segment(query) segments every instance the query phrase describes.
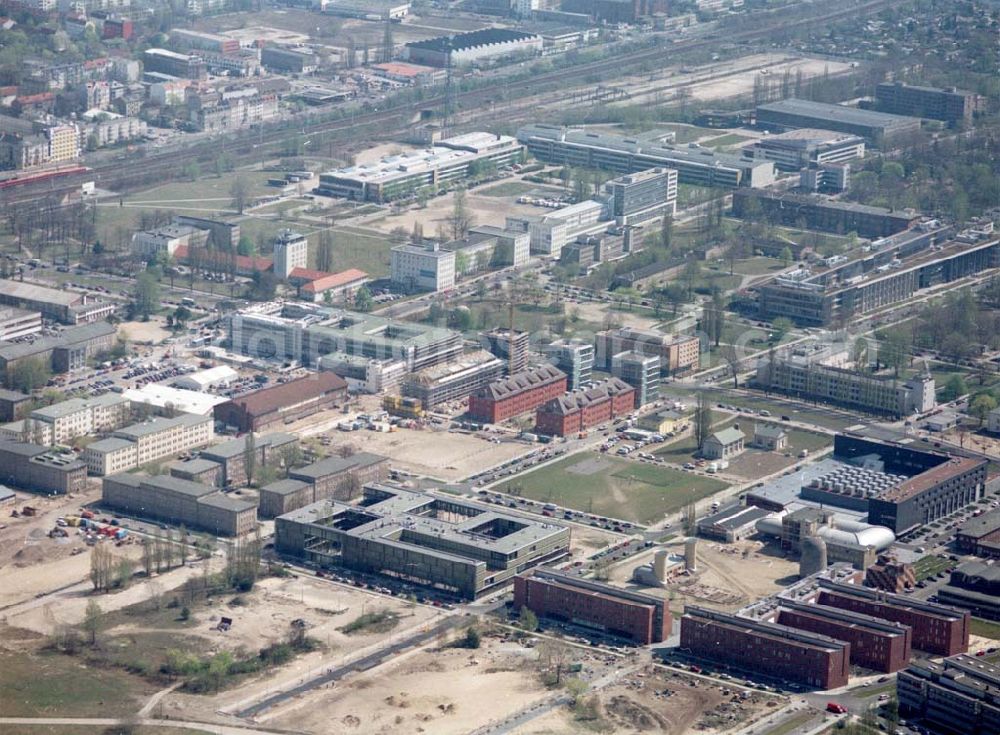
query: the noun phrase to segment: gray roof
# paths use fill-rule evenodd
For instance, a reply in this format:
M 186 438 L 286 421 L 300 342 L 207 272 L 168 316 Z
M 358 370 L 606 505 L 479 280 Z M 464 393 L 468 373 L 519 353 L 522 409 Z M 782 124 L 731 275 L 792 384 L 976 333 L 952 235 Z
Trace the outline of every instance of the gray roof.
M 108 393 L 99 396 L 88 398 L 74 398 L 32 411 L 31 416 L 36 418 L 56 420 L 93 407 L 107 407 L 127 403 L 127 400 L 117 393 Z
M 713 526 L 729 530 L 735 530 L 755 523 L 760 519 L 770 516 L 774 512 L 755 506 L 748 506 L 732 505 L 699 521 L 697 525 L 706 527 Z
M 168 491 L 198 498 L 218 492 L 216 488 L 201 483 L 164 475 L 157 475 L 148 477 L 141 477 L 141 484 Z
M 711 434 L 708 440 L 714 440 L 724 446 L 735 443 L 745 438 L 745 436 L 742 431 L 733 426 L 731 426 Z
M 216 492 L 204 497 L 199 497 L 197 501 L 198 503 L 230 511 L 237 512 L 249 511 L 257 507 L 256 503 L 238 498 L 234 498 L 224 494 Z
M 4 389 L 0 389 L 0 400 L 15 402 L 20 402 L 32 399 L 29 395 L 16 391 Z
M 268 484 L 261 488 L 261 493 L 270 493 L 284 496 L 296 493 L 311 486 L 307 483 L 299 480 L 291 479 L 283 479 Z
M 0 485 L 0 501 L 5 501 L 15 496 L 15 492 L 10 488 L 4 485 Z
M 176 470 L 192 474 L 199 474 L 220 469 L 221 465 L 211 460 L 198 457 L 198 458 L 173 462 L 170 466 L 171 471 Z
M 192 426 L 212 421 L 211 417 L 202 416 L 191 414 L 182 414 L 174 418 L 154 417 L 145 422 L 128 426 L 115 432 L 116 437 L 135 440 L 179 426 Z
M 112 437 L 99 440 L 88 445 L 86 451 L 102 453 L 107 453 L 116 451 L 133 446 L 134 442 L 121 438 Z
M 306 466 L 292 470 L 289 476 L 297 479 L 302 478 L 313 480 L 345 472 L 354 468 L 370 466 L 382 462 L 387 461 L 387 457 L 365 452 L 360 452 L 345 458 L 339 457 L 329 457 Z
M 914 122 L 919 123 L 919 119 L 915 118 L 834 104 L 830 104 L 799 99 L 791 98 L 757 106 L 757 112 L 772 112 L 811 116 L 821 119 L 827 119 L 854 125 L 889 128 L 912 125 Z
M 211 460 L 217 458 L 224 460 L 238 456 L 245 451 L 246 441 L 246 435 L 201 450 L 200 455 Z M 272 447 L 279 447 L 297 441 L 297 437 L 281 431 L 262 435 L 254 435 L 257 449 L 267 446 Z
M 96 322 L 67 328 L 55 336 L 38 338 L 31 342 L 3 344 L 0 348 L 0 360 L 11 361 L 51 351 L 58 348 L 74 345 L 117 333 L 116 327 L 105 322 Z
M 786 435 L 784 428 L 776 424 L 763 423 L 754 425 L 754 436 L 772 438 L 776 439 Z
M 1000 527 L 1000 508 L 998 508 L 966 521 L 958 530 L 959 534 L 977 538 L 984 536 Z

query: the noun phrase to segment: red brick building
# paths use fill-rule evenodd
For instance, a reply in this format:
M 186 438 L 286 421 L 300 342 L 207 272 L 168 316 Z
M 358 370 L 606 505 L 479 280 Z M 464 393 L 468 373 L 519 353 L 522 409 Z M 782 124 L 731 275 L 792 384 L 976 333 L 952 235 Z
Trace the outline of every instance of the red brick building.
M 342 378 L 331 372 L 321 372 L 238 397 L 214 407 L 215 420 L 234 427 L 240 432 L 259 431 L 308 416 L 330 407 L 347 396 L 347 384 Z
M 907 626 L 821 605 L 805 604 L 783 599 L 775 619 L 777 623 L 800 630 L 821 634 L 850 644 L 850 664 L 882 672 L 893 673 L 907 666 L 911 655 L 911 629 Z
M 847 685 L 850 669 L 850 644 L 818 634 L 801 631 L 782 625 L 688 605 L 681 620 L 681 651 L 697 657 L 821 689 L 834 689 Z
M 912 564 L 902 562 L 888 555 L 881 555 L 877 558 L 877 562 L 866 569 L 865 582 L 866 586 L 898 594 L 907 589 L 912 589 L 916 587 L 917 581 Z
M 635 388 L 617 378 L 611 378 L 588 388 L 582 388 L 562 395 L 542 405 L 536 413 L 536 431 L 542 434 L 556 436 L 563 436 L 578 432 L 608 421 L 612 418 L 630 413 L 635 408 Z
M 821 579 L 819 592 L 816 598 L 817 603 L 907 625 L 912 629 L 912 647 L 936 655 L 951 656 L 967 652 L 969 644 L 970 612 L 955 608 L 916 600 L 909 597 L 869 589 L 855 585 L 841 584 Z
M 956 533 L 956 546 L 960 552 L 988 558 L 1000 557 L 1000 509 L 995 509 L 971 519 L 962 525 Z
M 523 606 L 540 616 L 580 624 L 587 627 L 597 627 L 606 632 L 626 638 L 641 645 L 661 642 L 670 636 L 672 624 L 671 614 L 663 599 L 563 574 L 546 569 L 537 569 L 531 572 L 519 575 L 514 580 L 514 608 L 520 610 Z
M 531 411 L 546 402 L 565 392 L 567 388 L 567 375 L 553 365 L 547 364 L 519 372 L 490 384 L 470 396 L 468 414 L 473 420 L 485 423 L 497 423 Z

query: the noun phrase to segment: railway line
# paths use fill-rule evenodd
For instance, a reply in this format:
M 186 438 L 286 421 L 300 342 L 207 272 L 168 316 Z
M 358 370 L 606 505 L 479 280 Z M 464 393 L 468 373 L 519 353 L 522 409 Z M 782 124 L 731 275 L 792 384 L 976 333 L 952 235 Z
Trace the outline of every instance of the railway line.
M 292 135 L 326 136 L 325 144 L 348 141 L 359 136 L 369 136 L 375 128 L 381 137 L 405 130 L 421 110 L 439 108 L 448 103 L 448 95 L 443 91 L 430 98 L 360 113 L 342 119 L 312 122 L 309 115 L 278 125 L 267 126 L 262 130 L 249 131 L 224 141 L 208 140 L 181 150 L 139 155 L 93 166 L 88 173 L 37 186 L 28 186 L 20 191 L 5 191 L 2 200 L 5 204 L 17 204 L 44 197 L 61 189 L 73 188 L 86 180 L 95 180 L 101 188 L 119 191 L 129 191 L 173 179 L 191 162 L 212 163 L 222 147 L 242 164 L 260 160 L 264 152 L 283 143 Z M 591 75 L 618 71 L 685 52 L 716 47 L 722 42 L 718 32 L 668 44 L 663 43 L 615 56 L 514 80 L 497 79 L 495 84 L 476 89 L 455 92 L 451 96 L 453 102 L 465 111 L 480 110 L 482 115 L 492 114 L 490 104 L 500 90 L 509 95 L 569 82 L 576 83 Z M 780 22 L 786 31 L 806 26 L 833 22 L 846 17 L 868 15 L 895 4 L 890 0 L 869 0 L 853 5 L 840 6 L 826 13 Z M 725 37 L 725 43 L 744 42 L 764 38 L 773 31 L 770 26 L 729 33 Z

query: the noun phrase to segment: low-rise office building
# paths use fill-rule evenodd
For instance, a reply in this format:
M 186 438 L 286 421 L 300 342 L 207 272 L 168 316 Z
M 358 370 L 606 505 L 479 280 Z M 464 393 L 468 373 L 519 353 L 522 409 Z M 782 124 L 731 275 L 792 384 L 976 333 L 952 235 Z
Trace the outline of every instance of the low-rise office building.
M 42 320 L 40 311 L 22 309 L 12 306 L 0 307 L 0 341 L 12 340 L 38 333 L 42 328 Z
M 256 505 L 252 502 L 230 497 L 205 484 L 163 475 L 149 477 L 131 474 L 117 474 L 103 478 L 102 487 L 102 503 L 117 511 L 142 518 L 182 525 L 189 529 L 205 531 L 216 535 L 237 537 L 250 533 L 256 528 Z
M 246 486 L 250 479 L 247 475 L 247 462 L 250 454 L 247 447 L 248 437 L 242 436 L 205 448 L 199 452 L 199 457 L 221 465 L 221 487 L 234 488 Z M 283 452 L 290 450 L 297 446 L 298 440 L 295 436 L 281 432 L 254 435 L 252 447 L 253 451 L 253 467 L 272 467 L 281 462 Z
M 214 437 L 214 423 L 211 417 L 191 414 L 182 414 L 174 418 L 154 417 L 144 422 L 118 429 L 109 437 L 89 444 L 80 456 L 92 474 L 103 476 L 125 471 L 210 444 Z
M 87 465 L 71 454 L 62 454 L 36 444 L 0 439 L 0 483 L 28 491 L 47 494 L 63 494 L 83 492 L 86 488 Z
M 536 413 L 535 431 L 541 434 L 551 436 L 566 436 L 586 430 L 630 413 L 635 410 L 635 389 L 617 377 L 605 380 L 561 395 L 540 406 Z
M 466 354 L 454 362 L 441 364 L 410 374 L 403 378 L 401 386 L 402 395 L 420 400 L 424 410 L 432 410 L 443 404 L 455 401 L 464 401 L 472 394 L 484 389 L 499 379 L 505 372 L 505 363 L 489 352 L 481 349 Z
M 495 381 L 470 396 L 468 414 L 473 420 L 485 423 L 498 423 L 529 412 L 553 398 L 565 392 L 567 387 L 567 375 L 554 366 L 546 364 L 528 369 Z
M 681 620 L 681 650 L 695 657 L 730 665 L 820 689 L 836 689 L 847 685 L 850 671 L 850 643 L 819 634 L 799 630 L 783 625 L 688 605 Z
M 214 408 L 215 419 L 242 432 L 254 432 L 301 419 L 332 407 L 347 396 L 347 384 L 343 379 L 331 372 L 322 372 L 299 378 L 232 399 Z
M 875 94 L 875 106 L 880 111 L 892 114 L 939 120 L 953 126 L 962 123 L 971 123 L 977 104 L 977 96 L 974 92 L 955 89 L 910 85 L 900 82 L 887 82 L 876 85 Z
M 514 577 L 514 609 L 528 608 L 539 617 L 554 619 L 627 639 L 639 645 L 648 645 L 666 640 L 671 635 L 672 617 L 665 599 L 546 569 L 536 569 Z
M 429 291 L 434 292 L 447 291 L 454 288 L 456 280 L 456 251 L 444 249 L 435 241 L 430 241 L 425 245 L 405 244 L 394 246 L 391 250 L 391 281 L 409 292 Z
M 780 171 L 796 172 L 813 165 L 836 163 L 840 164 L 865 157 L 865 140 L 859 136 L 825 130 L 803 128 L 758 139 L 744 148 L 744 154 L 751 158 L 771 160 Z
M 649 356 L 657 356 L 660 360 L 660 370 L 662 375 L 671 375 L 685 372 L 697 366 L 700 358 L 700 339 L 694 335 L 671 335 L 649 330 L 644 330 L 625 327 L 599 332 L 595 336 L 595 366 L 607 370 L 611 369 L 614 356 L 623 352 L 634 352 Z
M 486 510 L 457 498 L 446 498 L 380 485 L 368 485 L 354 505 L 326 499 L 278 517 L 275 522 L 276 548 L 280 553 L 300 558 L 323 567 L 338 566 L 362 572 L 381 574 L 471 599 L 509 583 L 519 573 L 536 565 L 563 557 L 569 549 L 570 529 L 556 524 L 507 515 L 501 511 Z
M 109 393 L 91 398 L 74 398 L 31 411 L 28 418 L 33 422 L 32 434 L 40 439 L 43 444 L 66 444 L 77 438 L 114 430 L 126 424 L 131 414 L 130 402 L 116 393 Z
M 737 505 L 732 505 L 697 521 L 697 534 L 703 537 L 730 543 L 736 542 L 756 533 L 758 521 L 772 515 L 773 511 L 750 505 L 745 506 Z
M 988 558 L 1000 557 L 1000 509 L 995 509 L 968 520 L 957 530 L 955 538 L 957 549 L 962 553 Z
M 348 502 L 361 495 L 364 485 L 384 481 L 389 473 L 389 460 L 385 457 L 365 452 L 361 452 L 345 458 L 330 457 L 306 466 L 289 471 L 287 479 L 268 484 L 260 490 L 260 515 L 264 518 L 273 518 L 324 499 L 332 499 Z
M 897 692 L 900 715 L 908 719 L 919 719 L 936 733 L 947 735 L 989 735 L 1000 732 L 1000 705 L 997 701 L 997 692 L 1000 687 L 1000 668 L 982 658 L 960 655 L 940 662 L 918 661 L 897 674 Z
M 12 380 L 12 370 L 23 361 L 36 360 L 55 373 L 63 373 L 85 367 L 90 359 L 100 352 L 112 348 L 117 337 L 117 329 L 112 325 L 103 321 L 90 324 L 83 324 L 65 329 L 56 335 L 38 338 L 31 342 L 12 343 L 0 345 L 0 374 L 9 385 Z
M 222 487 L 222 466 L 216 462 L 198 457 L 172 462 L 168 468 L 170 476 L 193 482 L 199 482 L 214 487 Z
M 0 281 L 0 304 L 11 306 L 31 311 L 38 311 L 45 318 L 68 325 L 76 325 L 102 321 L 114 313 L 116 307 L 114 303 L 97 300 L 92 296 L 73 291 L 66 291 L 14 280 L 5 279 Z
M 873 145 L 880 147 L 920 131 L 920 118 L 902 116 L 845 106 L 792 98 L 757 106 L 756 112 L 757 125 L 770 131 L 803 128 L 815 128 L 840 132 L 860 136 Z

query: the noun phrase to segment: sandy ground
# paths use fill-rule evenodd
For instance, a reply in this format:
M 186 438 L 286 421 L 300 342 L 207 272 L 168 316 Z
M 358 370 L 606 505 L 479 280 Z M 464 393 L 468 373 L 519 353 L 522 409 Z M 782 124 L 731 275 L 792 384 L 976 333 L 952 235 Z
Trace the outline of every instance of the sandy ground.
M 411 207 L 398 214 L 390 214 L 382 219 L 372 221 L 368 226 L 373 229 L 388 233 L 397 228 L 402 228 L 412 233 L 414 223 L 418 222 L 422 225 L 425 236 L 434 236 L 440 232 L 445 239 L 450 240 L 448 220 L 454 212 L 454 192 L 429 199 L 426 208 Z M 508 215 L 540 215 L 553 211 L 531 205 L 516 203 L 517 197 L 479 196 L 473 192 L 466 195 L 467 208 L 471 215 L 473 225 L 486 225 L 503 226 Z M 483 186 L 484 189 L 503 183 L 516 181 L 516 179 L 505 179 L 500 182 L 492 182 Z
M 609 312 L 609 308 L 607 304 L 591 302 L 575 302 L 567 305 L 567 311 L 577 310 L 581 319 L 603 325 L 605 317 Z M 650 329 L 661 323 L 663 319 L 656 319 L 640 314 L 624 311 L 615 311 L 609 313 L 625 327 L 640 329 Z
M 391 457 L 393 468 L 450 482 L 504 463 L 538 448 L 522 442 L 510 441 L 495 444 L 481 436 L 430 429 L 415 429 L 397 428 L 394 432 L 382 433 L 365 430 L 346 432 L 336 429 L 337 424 L 365 410 L 375 410 L 378 401 L 362 400 L 362 411 L 346 414 L 335 412 L 322 412 L 282 428 L 303 438 L 325 435 L 331 439 L 326 451 L 336 453 L 338 447 L 346 445 L 362 450 Z
M 753 600 L 776 593 L 798 577 L 798 563 L 780 557 L 773 545 L 765 547 L 758 541 L 744 541 L 731 544 L 724 544 L 700 540 L 697 549 L 697 572 L 691 576 L 680 575 L 665 588 L 641 588 L 645 593 L 671 599 L 675 604 L 671 609 L 678 609 L 686 601 L 720 609 L 732 610 Z M 637 566 L 651 561 L 655 549 L 613 566 L 609 570 L 610 582 L 621 586 L 638 589 L 631 581 L 632 570 Z M 668 550 L 679 558 L 683 556 L 683 542 L 666 545 Z
M 403 656 L 371 673 L 350 678 L 341 686 L 307 695 L 291 706 L 277 711 L 266 718 L 266 726 L 314 733 L 432 733 L 439 735 L 469 732 L 491 721 L 499 720 L 550 694 L 538 681 L 532 667 L 538 649 L 526 649 L 515 643 L 504 643 L 492 638 L 484 638 L 484 647 L 474 651 L 458 649 L 426 650 Z
M 158 317 L 151 317 L 148 322 L 134 321 L 122 323 L 119 328 L 119 333 L 129 340 L 135 342 L 156 344 L 172 335 L 165 327 L 165 321 Z

